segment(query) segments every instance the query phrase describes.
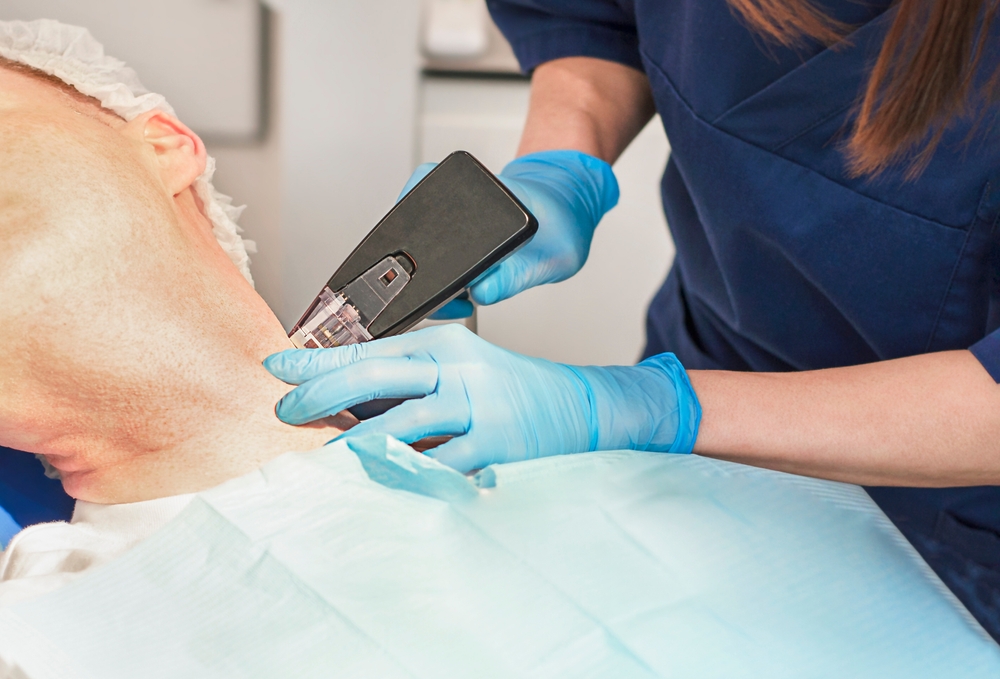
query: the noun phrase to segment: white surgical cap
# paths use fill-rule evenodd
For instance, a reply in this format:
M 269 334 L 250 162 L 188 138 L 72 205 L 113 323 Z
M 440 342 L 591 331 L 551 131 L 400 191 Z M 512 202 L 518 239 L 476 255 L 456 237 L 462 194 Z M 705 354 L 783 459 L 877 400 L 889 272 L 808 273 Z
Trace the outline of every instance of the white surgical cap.
M 162 95 L 149 92 L 141 83 L 136 73 L 122 62 L 105 54 L 103 46 L 84 28 L 68 25 L 52 20 L 45 19 L 29 22 L 0 22 L 0 56 L 59 78 L 82 93 L 99 101 L 101 105 L 129 121 L 151 110 L 158 110 L 174 115 L 174 110 Z M 195 191 L 205 207 L 206 217 L 213 223 L 213 232 L 223 250 L 252 285 L 248 253 L 256 251 L 255 244 L 240 237 L 241 230 L 236 222 L 244 208 L 232 206 L 232 199 L 215 190 L 211 182 L 215 171 L 215 160 L 209 156 L 205 172 L 196 180 Z

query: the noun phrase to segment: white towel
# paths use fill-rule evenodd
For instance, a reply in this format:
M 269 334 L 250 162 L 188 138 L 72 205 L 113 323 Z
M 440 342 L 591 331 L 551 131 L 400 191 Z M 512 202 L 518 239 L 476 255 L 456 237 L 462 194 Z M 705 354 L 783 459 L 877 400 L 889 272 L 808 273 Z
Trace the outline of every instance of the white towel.
M 57 589 L 123 554 L 177 516 L 190 502 L 194 495 L 185 495 L 138 503 L 108 506 L 77 502 L 71 522 L 55 522 L 32 526 L 17 534 L 0 556 L 0 608 L 29 600 Z

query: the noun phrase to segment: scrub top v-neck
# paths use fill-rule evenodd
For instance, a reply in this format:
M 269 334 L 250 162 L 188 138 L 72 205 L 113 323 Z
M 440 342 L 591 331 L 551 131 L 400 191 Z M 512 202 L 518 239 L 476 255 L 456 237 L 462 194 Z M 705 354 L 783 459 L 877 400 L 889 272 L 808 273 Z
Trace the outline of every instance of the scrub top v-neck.
M 587 56 L 621 63 L 646 73 L 672 152 L 662 180 L 663 204 L 677 253 L 671 273 L 648 309 L 646 355 L 671 351 L 690 369 L 792 371 L 860 364 L 937 351 L 969 348 L 1000 383 L 1000 125 L 993 124 L 994 108 L 981 120 L 952 124 L 920 178 L 907 180 L 904 164 L 873 178 L 851 176 L 842 148 L 867 77 L 895 12 L 887 1 L 827 0 L 820 5 L 835 18 L 858 28 L 840 45 L 806 44 L 795 50 L 769 44 L 748 30 L 724 0 L 487 0 L 494 18 L 510 41 L 525 71 L 558 57 Z M 868 491 L 990 633 L 1000 641 L 1000 487 L 941 490 L 872 489 Z M 987 72 L 1000 61 L 1000 42 L 995 35 L 985 58 Z

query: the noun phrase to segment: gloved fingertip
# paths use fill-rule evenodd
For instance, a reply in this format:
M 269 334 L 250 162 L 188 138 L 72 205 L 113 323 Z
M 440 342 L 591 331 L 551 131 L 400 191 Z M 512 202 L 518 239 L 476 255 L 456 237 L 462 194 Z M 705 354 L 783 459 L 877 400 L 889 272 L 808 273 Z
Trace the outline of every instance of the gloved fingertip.
M 470 298 L 477 304 L 484 306 L 495 304 L 506 297 L 501 297 L 501 287 L 493 276 L 489 276 L 470 287 Z
M 439 310 L 430 316 L 430 320 L 456 320 L 471 317 L 474 310 L 474 305 L 468 300 L 460 299 L 456 299 L 451 301 Z
M 307 361 L 314 352 L 314 350 L 295 349 L 290 348 L 272 354 L 264 359 L 263 364 L 268 369 L 274 368 L 277 369 L 284 366 L 295 365 Z
M 282 370 L 285 360 L 281 353 L 277 353 L 269 356 L 262 361 L 262 364 L 264 368 L 273 374 L 277 371 Z
M 290 425 L 296 426 L 308 423 L 311 419 L 303 416 L 298 410 L 301 399 L 296 396 L 294 391 L 277 402 L 275 409 L 275 415 L 283 422 Z
M 265 361 L 262 366 L 274 377 L 288 384 L 295 384 L 299 382 L 298 375 L 300 372 L 299 366 L 289 365 L 284 359 L 277 359 L 273 361 Z
M 284 405 L 284 399 L 279 400 L 275 406 L 274 412 L 276 417 L 284 423 L 293 425 L 297 423 L 289 421 L 288 416 L 288 409 Z

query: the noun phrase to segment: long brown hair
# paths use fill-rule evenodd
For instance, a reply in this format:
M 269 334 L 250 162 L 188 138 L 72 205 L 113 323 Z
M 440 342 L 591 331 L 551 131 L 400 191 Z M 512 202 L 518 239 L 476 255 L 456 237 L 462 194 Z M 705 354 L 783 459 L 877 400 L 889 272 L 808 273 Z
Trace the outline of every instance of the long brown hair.
M 855 175 L 875 175 L 900 160 L 908 165 L 907 176 L 914 179 L 926 166 L 949 124 L 958 117 L 972 114 L 1000 96 L 1000 67 L 978 87 L 980 62 L 988 42 L 1000 0 L 897 0 L 894 4 L 895 15 L 861 98 L 856 121 L 845 146 L 851 172 Z M 797 47 L 810 38 L 832 46 L 855 28 L 831 18 L 809 0 L 727 0 L 733 9 L 761 36 L 787 47 Z

